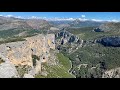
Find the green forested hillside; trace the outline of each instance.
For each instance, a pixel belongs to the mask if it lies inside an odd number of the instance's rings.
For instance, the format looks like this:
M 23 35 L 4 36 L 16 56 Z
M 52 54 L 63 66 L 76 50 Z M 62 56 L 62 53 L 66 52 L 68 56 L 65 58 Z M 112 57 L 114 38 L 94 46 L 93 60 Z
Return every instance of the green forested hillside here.
M 74 28 L 74 29 L 72 28 L 68 29 L 68 31 L 78 36 L 82 39 L 84 40 L 83 47 L 80 48 L 74 52 L 67 55 L 72 62 L 73 66 L 71 70 L 75 76 L 76 75 L 78 77 L 84 77 L 82 78 L 87 77 L 85 78 L 94 77 L 102 77 L 98 75 L 97 74 L 95 70 L 100 70 L 101 70 L 101 74 L 103 69 L 104 68 L 100 68 L 98 69 L 98 68 L 93 70 L 93 68 L 99 67 L 97 66 L 100 65 L 100 62 L 104 62 L 105 66 L 104 65 L 105 70 L 109 70 L 115 68 L 120 67 L 120 59 L 119 61 L 120 55 L 119 57 L 120 53 L 120 47 L 106 47 L 99 43 L 97 43 L 94 41 L 104 37 L 119 36 L 120 36 L 120 34 L 115 32 L 114 30 L 118 30 L 118 28 L 115 29 L 108 32 L 95 32 L 92 30 L 96 27 L 86 27 L 84 28 Z M 83 67 L 82 65 L 80 70 L 80 65 L 84 64 L 87 64 L 89 66 L 85 67 L 87 68 Z M 84 76 L 87 75 L 89 76 Z

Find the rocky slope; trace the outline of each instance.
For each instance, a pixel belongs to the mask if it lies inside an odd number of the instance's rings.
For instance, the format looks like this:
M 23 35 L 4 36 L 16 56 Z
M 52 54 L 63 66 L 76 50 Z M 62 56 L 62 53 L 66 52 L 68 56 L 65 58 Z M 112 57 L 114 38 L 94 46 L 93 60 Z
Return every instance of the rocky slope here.
M 120 31 L 120 23 L 119 22 L 115 23 L 116 22 L 109 22 L 111 23 L 106 23 L 99 26 L 99 28 L 105 32 L 109 32 L 110 31 L 119 33 Z
M 61 52 L 60 54 L 58 50 L 55 50 L 55 36 L 54 34 L 50 34 L 46 35 L 45 35 L 42 34 L 34 36 L 25 38 L 27 40 L 25 41 L 20 41 L 3 44 L 0 45 L 0 50 L 1 48 L 0 55 L 0 78 L 75 78 L 69 71 L 71 68 L 71 61 L 70 63 L 69 58 L 65 57 Z M 4 60 L 10 61 L 9 62 L 9 63 L 5 61 Z
M 78 37 L 75 35 L 71 34 L 71 33 L 64 30 L 62 30 L 55 35 L 57 39 L 58 38 L 61 38 L 60 42 L 62 45 L 66 43 L 70 43 L 74 42 L 75 43 L 79 43 L 80 41 L 79 42 L 79 37 Z
M 105 46 L 120 47 L 120 37 L 113 36 L 115 37 L 107 37 L 100 39 L 102 40 L 97 40 L 97 42 L 103 44 Z
M 73 21 L 72 20 L 68 21 L 49 21 L 52 25 L 59 28 L 63 28 L 74 27 L 94 27 L 92 26 L 97 27 L 98 27 L 102 24 L 107 23 L 105 22 L 99 22 L 90 20 L 82 21 L 78 19 L 77 19 Z
M 36 30 L 41 29 L 49 29 L 50 28 L 50 24 L 45 20 L 39 19 L 28 19 L 30 20 L 26 20 L 26 23 L 34 29 L 38 29 Z
M 31 29 L 33 28 L 29 26 L 25 21 L 19 20 L 13 20 L 11 21 L 0 25 L 0 30 L 4 30 L 17 29 Z
M 113 69 L 105 71 L 105 72 L 102 76 L 102 78 L 120 78 L 120 68 L 117 68 Z
M 78 19 L 74 20 L 73 22 L 69 23 L 71 27 L 90 27 L 94 26 L 95 27 L 99 26 L 104 23 L 106 22 L 99 22 L 87 20 L 88 21 L 82 21 Z
M 49 23 L 53 25 L 53 26 L 61 29 L 62 28 L 69 27 L 70 25 L 68 24 L 72 22 L 73 21 L 68 21 L 64 20 L 66 21 L 49 21 Z

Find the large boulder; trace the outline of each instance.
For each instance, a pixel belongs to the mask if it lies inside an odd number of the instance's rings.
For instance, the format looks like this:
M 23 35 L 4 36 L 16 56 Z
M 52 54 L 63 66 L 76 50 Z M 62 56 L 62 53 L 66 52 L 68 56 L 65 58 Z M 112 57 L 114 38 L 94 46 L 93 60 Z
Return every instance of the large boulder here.
M 22 78 L 34 78 L 33 75 L 28 74 L 24 74 L 24 77 Z
M 1 63 L 0 66 L 0 78 L 15 78 L 19 77 L 17 71 L 15 67 L 11 62 L 7 60 L 7 61 L 4 62 L 6 63 Z

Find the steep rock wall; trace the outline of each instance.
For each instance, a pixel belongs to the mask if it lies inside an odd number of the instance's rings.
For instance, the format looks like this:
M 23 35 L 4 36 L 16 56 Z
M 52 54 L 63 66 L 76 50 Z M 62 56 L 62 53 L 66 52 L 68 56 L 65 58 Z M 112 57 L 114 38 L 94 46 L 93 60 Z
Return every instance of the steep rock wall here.
M 50 34 L 46 35 L 39 34 L 39 35 L 31 37 L 26 38 L 26 41 L 14 42 L 0 45 L 0 53 L 11 61 L 14 65 L 18 66 L 19 65 L 28 65 L 33 67 L 32 56 L 32 55 L 36 55 L 36 56 L 40 57 L 40 61 L 42 62 L 46 62 L 47 61 L 50 54 L 49 53 L 50 48 L 55 49 L 55 39 L 54 41 L 55 37 L 54 34 Z

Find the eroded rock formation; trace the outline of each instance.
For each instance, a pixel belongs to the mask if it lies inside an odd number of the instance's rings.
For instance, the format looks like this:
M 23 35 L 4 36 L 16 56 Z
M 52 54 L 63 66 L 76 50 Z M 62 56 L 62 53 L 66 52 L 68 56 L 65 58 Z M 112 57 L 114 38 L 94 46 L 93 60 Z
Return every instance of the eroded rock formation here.
M 100 43 L 105 46 L 109 46 L 116 47 L 120 47 L 120 37 L 114 37 L 116 36 L 112 37 L 107 37 L 100 39 L 102 40 L 97 40 L 98 43 Z
M 120 68 L 114 68 L 116 69 L 112 69 L 105 72 L 102 76 L 102 78 L 120 78 Z
M 26 38 L 26 41 L 22 41 L 9 43 L 0 45 L 0 54 L 9 59 L 11 63 L 15 65 L 15 66 L 19 66 L 20 65 L 24 66 L 24 65 L 32 67 L 34 69 L 32 69 L 35 74 L 39 73 L 40 71 L 41 73 L 41 63 L 46 62 L 47 62 L 50 55 L 49 51 L 51 50 L 49 49 L 55 49 L 55 39 L 54 41 L 55 37 L 54 34 L 42 35 L 44 34 L 39 34 L 39 35 L 31 37 Z M 34 59 L 33 57 L 34 55 Z

